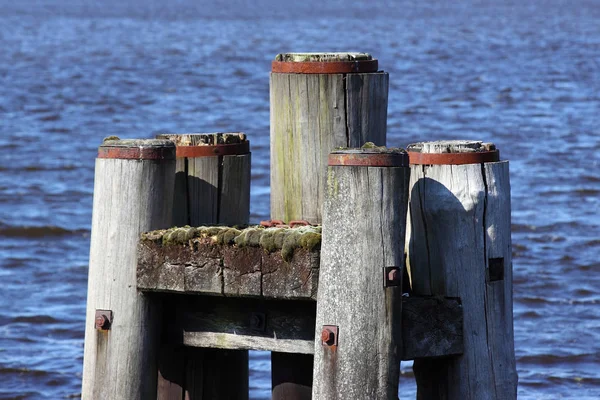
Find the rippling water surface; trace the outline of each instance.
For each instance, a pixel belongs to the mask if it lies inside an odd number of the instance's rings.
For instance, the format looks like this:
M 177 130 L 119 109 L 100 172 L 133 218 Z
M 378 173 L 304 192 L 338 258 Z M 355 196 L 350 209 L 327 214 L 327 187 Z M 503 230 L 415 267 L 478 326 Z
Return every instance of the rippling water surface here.
M 559 1 L 431 2 L 323 2 L 308 0 L 292 6 L 271 0 L 219 2 L 115 0 L 0 1 L 0 281 L 0 398 L 68 398 L 80 394 L 94 159 L 103 137 L 144 138 L 163 132 L 245 131 L 251 138 L 253 155 L 252 220 L 257 221 L 269 215 L 269 108 L 268 73 L 273 55 L 287 51 L 351 50 L 371 52 L 390 75 L 388 145 L 398 146 L 421 140 L 471 138 L 495 142 L 512 167 L 515 337 L 521 399 L 600 399 L 600 32 L 600 5 L 590 0 Z M 268 353 L 253 353 L 251 388 L 253 398 L 268 398 L 270 381 Z M 415 393 L 410 364 L 404 365 L 400 392 Z

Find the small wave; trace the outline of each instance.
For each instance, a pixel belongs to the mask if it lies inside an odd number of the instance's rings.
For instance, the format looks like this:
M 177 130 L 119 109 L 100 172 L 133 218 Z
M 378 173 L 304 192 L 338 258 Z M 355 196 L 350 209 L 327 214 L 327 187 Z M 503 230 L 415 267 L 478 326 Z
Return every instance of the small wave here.
M 9 374 L 29 375 L 37 377 L 47 376 L 50 374 L 46 371 L 37 370 L 33 370 L 26 368 L 4 367 L 0 367 L 0 375 Z
M 587 354 L 575 354 L 563 355 L 547 354 L 531 355 L 519 357 L 518 361 L 521 363 L 528 363 L 546 365 L 558 364 L 573 363 L 579 363 L 589 361 L 593 362 L 598 361 L 598 355 L 591 353 Z
M 31 316 L 20 316 L 13 318 L 12 322 L 15 323 L 33 323 L 42 324 L 55 323 L 59 322 L 58 320 L 50 316 L 46 315 L 35 315 Z
M 51 133 L 70 133 L 72 132 L 71 129 L 67 128 L 49 128 L 51 129 L 46 129 L 46 132 Z
M 71 230 L 55 226 L 37 226 L 39 227 L 31 226 L 0 226 L 0 237 L 32 238 L 51 237 L 56 237 L 76 235 L 83 235 L 88 233 L 88 231 L 81 229 Z
M 41 121 L 49 122 L 53 121 L 57 121 L 61 119 L 61 118 L 60 114 L 52 114 L 44 116 L 38 119 Z

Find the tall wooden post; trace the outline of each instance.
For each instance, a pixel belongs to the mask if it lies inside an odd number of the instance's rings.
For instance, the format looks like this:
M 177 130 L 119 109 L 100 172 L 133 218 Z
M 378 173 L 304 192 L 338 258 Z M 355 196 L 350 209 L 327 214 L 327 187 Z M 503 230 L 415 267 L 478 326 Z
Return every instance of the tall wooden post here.
M 409 212 L 406 242 L 407 260 L 413 292 L 418 295 L 434 295 L 460 297 L 464 313 L 464 355 L 450 358 L 415 360 L 414 367 L 419 399 L 473 400 L 478 399 L 515 399 L 517 386 L 513 332 L 510 193 L 508 161 L 500 161 L 495 145 L 474 141 L 440 141 L 414 144 L 408 147 L 411 167 Z
M 378 62 L 367 53 L 289 53 L 278 55 L 273 63 L 270 78 L 270 107 L 271 189 L 271 218 L 285 221 L 306 220 L 314 224 L 320 223 L 326 182 L 327 159 L 329 152 L 338 147 L 358 147 L 367 142 L 373 142 L 377 145 L 386 145 L 387 106 L 389 77 L 387 73 L 378 71 Z M 272 354 L 272 373 L 273 399 L 310 399 L 312 379 L 312 355 Z
M 327 190 L 323 213 L 323 233 L 317 306 L 313 399 L 397 399 L 402 344 L 401 339 L 401 308 L 403 249 L 407 204 L 408 174 L 408 158 L 405 152 L 385 150 L 347 150 L 333 152 L 329 157 Z
M 195 226 L 221 224 L 226 225 L 246 225 L 249 220 L 250 192 L 250 173 L 251 155 L 249 149 L 249 142 L 243 133 L 217 133 L 215 134 L 171 134 L 158 136 L 175 141 L 177 148 L 177 175 L 173 208 L 173 217 L 177 226 L 189 225 Z M 158 399 L 219 399 L 244 400 L 248 398 L 248 350 L 228 350 L 208 348 L 180 348 L 167 343 L 162 345 L 160 369 Z
M 137 291 L 136 279 L 137 243 L 143 231 L 168 228 L 171 222 L 171 212 L 175 164 L 175 147 L 172 142 L 164 140 L 107 140 L 100 146 L 96 165 L 88 285 L 82 399 L 156 399 L 156 385 L 157 367 L 156 362 L 157 342 L 160 324 L 160 309 L 153 301 Z
M 296 220 L 307 220 L 313 223 L 320 223 L 326 181 L 327 157 L 331 150 L 341 147 L 359 147 L 369 141 L 381 146 L 386 144 L 387 101 L 388 97 L 388 73 L 378 71 L 378 63 L 367 53 L 290 53 L 278 55 L 273 63 L 270 77 L 271 119 L 270 123 L 271 157 L 271 218 L 285 221 Z

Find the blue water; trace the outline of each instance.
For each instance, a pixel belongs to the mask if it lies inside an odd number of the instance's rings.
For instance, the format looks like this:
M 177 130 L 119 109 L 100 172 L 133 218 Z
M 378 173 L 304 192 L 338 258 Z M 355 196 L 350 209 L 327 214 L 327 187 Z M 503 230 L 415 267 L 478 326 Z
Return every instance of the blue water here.
M 104 137 L 144 138 L 165 132 L 245 131 L 250 137 L 253 152 L 252 221 L 269 218 L 269 107 L 268 74 L 273 56 L 286 51 L 368 51 L 380 60 L 380 68 L 390 73 L 388 146 L 404 146 L 415 141 L 468 138 L 494 142 L 511 164 L 513 223 L 515 336 L 520 399 L 600 399 L 600 67 L 600 3 L 588 0 L 425 2 L 321 2 L 309 0 L 292 5 L 271 0 L 218 2 L 117 0 L 93 1 L 0 1 L 0 281 L 0 399 L 75 398 L 80 393 L 94 162 L 97 147 Z M 270 378 L 268 353 L 252 353 L 251 398 L 260 399 L 269 397 Z M 415 397 L 410 364 L 404 364 L 400 390 L 404 398 Z

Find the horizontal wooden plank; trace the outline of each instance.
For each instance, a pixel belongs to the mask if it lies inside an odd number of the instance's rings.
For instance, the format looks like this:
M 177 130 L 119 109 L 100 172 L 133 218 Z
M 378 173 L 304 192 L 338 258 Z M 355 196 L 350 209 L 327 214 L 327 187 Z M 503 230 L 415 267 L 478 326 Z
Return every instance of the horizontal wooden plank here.
M 228 349 L 241 349 L 250 350 L 273 351 L 287 353 L 314 354 L 314 340 L 284 339 L 269 338 L 254 336 L 249 336 L 225 333 L 203 332 L 184 332 L 183 340 L 184 345 L 195 347 L 206 347 Z
M 166 302 L 167 326 L 180 333 L 173 335 L 180 343 L 194 347 L 209 347 L 229 349 L 246 349 L 309 354 L 314 354 L 316 301 L 297 301 L 231 298 L 222 297 L 170 295 L 173 300 Z M 462 334 L 462 308 L 457 298 L 421 297 L 403 297 L 402 329 L 402 360 L 409 360 L 463 354 Z
M 137 285 L 139 290 L 147 292 L 151 291 L 204 294 L 243 297 L 259 297 L 277 299 L 316 299 L 319 265 L 320 227 L 274 228 L 251 227 L 243 230 L 226 227 L 204 227 L 194 228 L 187 227 L 145 233 L 138 246 Z

